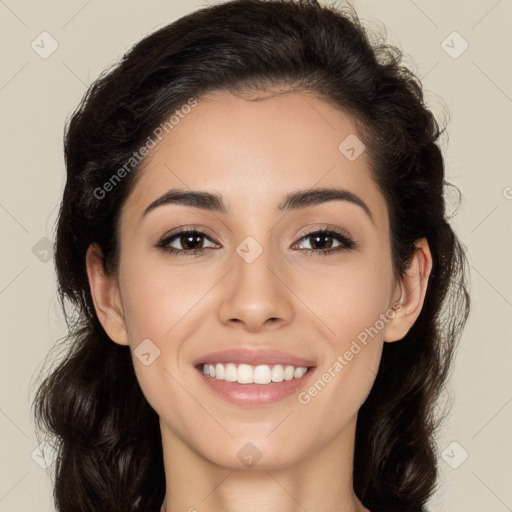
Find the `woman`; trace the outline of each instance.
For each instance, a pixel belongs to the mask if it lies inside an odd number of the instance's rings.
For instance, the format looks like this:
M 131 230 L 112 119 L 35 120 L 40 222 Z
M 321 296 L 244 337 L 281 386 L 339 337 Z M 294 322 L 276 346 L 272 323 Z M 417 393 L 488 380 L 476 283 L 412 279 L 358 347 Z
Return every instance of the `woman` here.
M 238 0 L 198 10 L 144 38 L 93 84 L 69 122 L 65 139 L 67 179 L 58 222 L 55 256 L 61 302 L 75 305 L 66 357 L 40 387 L 35 402 L 36 421 L 59 440 L 54 496 L 58 511 L 299 511 L 423 511 L 436 483 L 435 430 L 439 423 L 432 411 L 447 376 L 455 345 L 468 315 L 464 252 L 445 217 L 443 157 L 437 143 L 441 130 L 425 105 L 419 80 L 400 63 L 400 51 L 381 42 L 372 42 L 353 10 L 321 6 L 314 2 Z

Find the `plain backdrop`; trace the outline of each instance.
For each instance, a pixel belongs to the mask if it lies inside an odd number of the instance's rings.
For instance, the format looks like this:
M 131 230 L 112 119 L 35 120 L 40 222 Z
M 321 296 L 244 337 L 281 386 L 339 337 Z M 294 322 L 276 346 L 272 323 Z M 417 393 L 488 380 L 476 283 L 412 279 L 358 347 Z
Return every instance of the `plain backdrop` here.
M 512 397 L 510 320 L 512 311 L 511 233 L 512 207 L 511 145 L 512 141 L 511 2 L 506 0 L 353 0 L 360 17 L 377 30 L 386 30 L 389 43 L 398 44 L 406 56 L 406 63 L 421 77 L 429 105 L 442 122 L 445 110 L 449 110 L 448 135 L 443 141 L 448 180 L 459 188 L 464 198 L 452 222 L 470 255 L 472 312 L 458 351 L 446 398 L 453 406 L 438 439 L 440 470 L 439 488 L 430 505 L 431 512 L 512 511 Z M 62 145 L 64 123 L 94 78 L 146 34 L 207 3 L 193 0 L 114 1 L 86 0 L 46 1 L 0 0 L 0 95 L 1 125 L 0 222 L 2 243 L 0 273 L 0 342 L 0 512 L 53 511 L 50 474 L 51 455 L 36 439 L 30 406 L 41 365 L 52 344 L 66 332 L 56 297 L 55 276 L 51 254 L 55 223 L 65 178 Z

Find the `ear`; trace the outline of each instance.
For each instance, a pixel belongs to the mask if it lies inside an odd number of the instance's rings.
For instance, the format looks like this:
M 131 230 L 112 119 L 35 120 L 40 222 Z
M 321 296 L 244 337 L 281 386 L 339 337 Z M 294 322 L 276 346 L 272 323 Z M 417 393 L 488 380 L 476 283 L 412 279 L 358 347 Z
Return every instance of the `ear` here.
M 408 268 L 400 279 L 395 290 L 396 299 L 390 307 L 394 309 L 394 314 L 384 328 L 384 341 L 391 342 L 400 340 L 407 334 L 419 315 L 422 309 L 427 289 L 428 281 L 432 268 L 432 259 L 427 240 L 423 237 L 415 243 L 416 248 Z
M 86 268 L 92 297 L 97 316 L 105 331 L 114 342 L 123 345 L 128 345 L 128 339 L 120 294 L 118 283 L 116 278 L 107 274 L 104 268 L 103 261 L 102 252 L 100 248 L 97 244 L 91 244 L 88 249 L 86 255 Z

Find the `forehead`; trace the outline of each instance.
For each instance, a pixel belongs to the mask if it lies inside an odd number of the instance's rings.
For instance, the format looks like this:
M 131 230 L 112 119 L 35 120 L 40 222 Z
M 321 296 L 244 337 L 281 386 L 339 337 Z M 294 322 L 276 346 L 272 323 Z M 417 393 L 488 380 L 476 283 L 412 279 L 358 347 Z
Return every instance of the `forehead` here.
M 369 159 L 351 118 L 339 109 L 312 95 L 300 92 L 246 94 L 242 97 L 223 92 L 215 92 L 198 99 L 197 105 L 180 116 L 179 120 L 148 154 L 139 172 L 137 183 L 125 205 L 126 215 L 140 216 L 147 205 L 169 189 L 176 188 L 207 190 L 221 194 L 232 211 L 252 209 L 256 211 L 276 205 L 285 194 L 293 190 L 332 186 L 344 188 L 361 197 L 370 207 L 377 221 L 384 227 L 387 223 L 387 208 L 370 171 Z

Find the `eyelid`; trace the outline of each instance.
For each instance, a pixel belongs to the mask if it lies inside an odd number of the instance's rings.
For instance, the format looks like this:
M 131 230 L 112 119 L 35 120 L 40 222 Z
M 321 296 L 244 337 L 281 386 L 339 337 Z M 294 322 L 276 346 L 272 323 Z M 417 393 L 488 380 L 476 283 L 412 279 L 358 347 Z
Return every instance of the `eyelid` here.
M 186 232 L 198 232 L 199 234 L 203 234 L 209 238 L 218 245 L 219 243 L 217 238 L 210 229 L 205 226 L 199 225 L 188 225 L 184 226 L 179 226 L 164 234 L 159 240 L 165 240 L 170 238 L 176 235 Z
M 341 227 L 329 224 L 320 224 L 322 225 L 315 224 L 307 231 L 298 236 L 297 241 L 299 241 L 308 236 L 318 232 L 332 231 L 347 239 L 351 241 L 356 245 L 356 242 L 350 233 Z

